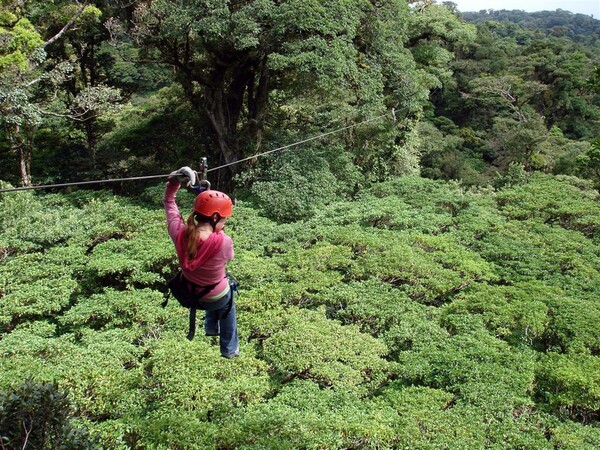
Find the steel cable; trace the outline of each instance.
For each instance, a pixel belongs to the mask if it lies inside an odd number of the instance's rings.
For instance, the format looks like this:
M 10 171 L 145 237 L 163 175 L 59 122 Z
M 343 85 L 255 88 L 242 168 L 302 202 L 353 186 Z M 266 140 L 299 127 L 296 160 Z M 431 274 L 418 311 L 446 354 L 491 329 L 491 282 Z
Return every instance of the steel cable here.
M 387 112 L 378 116 L 356 123 L 349 125 L 327 132 L 290 144 L 260 153 L 206 170 L 210 172 L 218 170 L 272 153 L 294 147 L 333 134 L 378 120 L 388 115 Z M 14 188 L 0 189 L 0 193 L 4 193 L 29 190 L 33 190 L 74 186 L 98 184 L 125 181 L 144 180 L 148 179 L 165 178 L 170 174 L 163 174 L 161 175 L 141 176 L 135 177 L 117 178 L 88 181 L 28 186 Z M 395 119 L 395 111 L 392 109 L 392 114 Z

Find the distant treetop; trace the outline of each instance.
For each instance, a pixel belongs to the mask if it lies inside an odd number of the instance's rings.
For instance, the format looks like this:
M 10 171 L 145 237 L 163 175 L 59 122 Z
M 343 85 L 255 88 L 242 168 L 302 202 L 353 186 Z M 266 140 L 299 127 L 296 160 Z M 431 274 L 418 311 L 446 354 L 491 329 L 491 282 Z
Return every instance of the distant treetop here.
M 600 20 L 584 14 L 574 13 L 560 9 L 553 11 L 527 12 L 520 10 L 490 10 L 492 9 L 475 12 L 465 12 L 461 14 L 467 22 L 480 23 L 491 21 L 516 23 L 525 28 L 543 30 L 550 34 L 566 36 L 576 39 L 578 38 L 587 39 L 591 38 L 600 39 Z

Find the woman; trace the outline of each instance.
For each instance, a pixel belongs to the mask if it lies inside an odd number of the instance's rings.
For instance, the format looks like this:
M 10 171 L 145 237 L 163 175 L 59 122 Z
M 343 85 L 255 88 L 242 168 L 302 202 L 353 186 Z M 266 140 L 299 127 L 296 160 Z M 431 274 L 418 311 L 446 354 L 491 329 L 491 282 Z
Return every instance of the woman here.
M 189 281 L 198 286 L 197 291 L 200 295 L 197 308 L 206 310 L 205 325 L 206 336 L 220 336 L 220 354 L 227 359 L 239 356 L 239 342 L 237 328 L 236 312 L 232 289 L 226 275 L 225 266 L 234 256 L 233 243 L 231 238 L 223 232 L 226 221 L 232 214 L 232 201 L 227 195 L 219 191 L 209 190 L 200 193 L 195 200 L 192 212 L 185 223 L 174 200 L 182 182 L 190 186 L 195 184 L 195 172 L 186 167 L 169 175 L 163 199 L 166 215 L 168 232 L 174 243 L 183 276 Z

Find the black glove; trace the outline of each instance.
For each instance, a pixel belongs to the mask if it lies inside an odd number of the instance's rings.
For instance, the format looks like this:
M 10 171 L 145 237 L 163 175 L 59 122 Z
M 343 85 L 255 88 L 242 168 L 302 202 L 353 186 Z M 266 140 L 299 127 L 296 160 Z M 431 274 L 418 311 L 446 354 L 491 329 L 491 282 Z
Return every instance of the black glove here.
M 182 186 L 189 187 L 196 185 L 197 179 L 197 173 L 187 166 L 184 166 L 179 169 L 170 173 L 168 177 L 168 181 L 175 181 L 179 182 Z

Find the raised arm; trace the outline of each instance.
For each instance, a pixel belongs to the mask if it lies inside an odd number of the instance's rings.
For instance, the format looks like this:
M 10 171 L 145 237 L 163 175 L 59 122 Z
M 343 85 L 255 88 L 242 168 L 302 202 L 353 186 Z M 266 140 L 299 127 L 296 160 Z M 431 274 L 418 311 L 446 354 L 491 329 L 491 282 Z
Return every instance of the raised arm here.
M 168 232 L 171 239 L 175 242 L 180 229 L 184 226 L 184 220 L 180 213 L 175 200 L 177 191 L 180 189 L 180 183 L 177 181 L 172 180 L 172 181 L 167 182 L 165 192 L 163 198 L 163 204 L 165 208 Z

